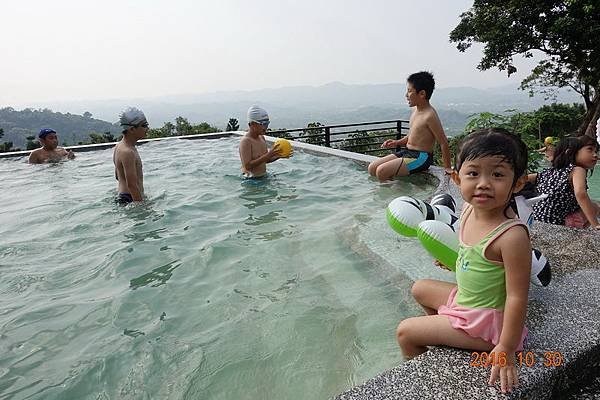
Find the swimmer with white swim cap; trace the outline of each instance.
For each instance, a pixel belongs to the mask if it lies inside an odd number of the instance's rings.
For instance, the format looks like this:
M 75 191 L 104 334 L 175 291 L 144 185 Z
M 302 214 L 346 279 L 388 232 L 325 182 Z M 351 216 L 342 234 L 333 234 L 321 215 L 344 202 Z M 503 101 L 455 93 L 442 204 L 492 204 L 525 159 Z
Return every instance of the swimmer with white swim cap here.
M 123 129 L 123 135 L 121 140 L 115 147 L 113 155 L 113 160 L 115 167 L 115 177 L 118 182 L 118 195 L 116 201 L 123 204 L 142 201 L 144 192 L 142 161 L 135 146 L 137 141 L 144 138 L 148 130 L 148 123 L 144 114 L 140 109 L 129 107 L 120 114 L 119 122 Z
M 268 114 L 263 108 L 257 106 L 253 106 L 248 109 L 247 118 L 248 116 L 248 130 L 245 136 L 240 140 L 239 151 L 242 168 L 242 173 L 249 178 L 257 178 L 266 175 L 266 164 L 281 158 L 281 153 L 278 146 L 273 146 L 269 151 L 264 136 L 270 122 Z

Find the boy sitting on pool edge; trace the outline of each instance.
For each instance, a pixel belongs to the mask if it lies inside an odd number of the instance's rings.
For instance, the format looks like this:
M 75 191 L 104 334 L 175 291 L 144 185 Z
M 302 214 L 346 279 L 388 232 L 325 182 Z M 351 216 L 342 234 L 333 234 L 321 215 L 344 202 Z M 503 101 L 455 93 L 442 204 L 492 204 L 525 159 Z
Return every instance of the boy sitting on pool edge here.
M 388 139 L 382 144 L 381 148 L 393 148 L 399 146 L 405 147 L 399 151 L 371 162 L 368 167 L 370 175 L 378 178 L 381 183 L 398 176 L 407 176 L 419 172 L 427 170 L 432 163 L 434 146 L 436 141 L 440 144 L 443 162 L 446 174 L 451 174 L 450 154 L 447 139 L 436 111 L 429 102 L 435 86 L 435 82 L 433 76 L 430 72 L 422 71 L 410 75 L 407 79 L 407 89 L 406 98 L 410 107 L 415 107 L 410 118 L 410 129 L 407 136 L 399 140 Z

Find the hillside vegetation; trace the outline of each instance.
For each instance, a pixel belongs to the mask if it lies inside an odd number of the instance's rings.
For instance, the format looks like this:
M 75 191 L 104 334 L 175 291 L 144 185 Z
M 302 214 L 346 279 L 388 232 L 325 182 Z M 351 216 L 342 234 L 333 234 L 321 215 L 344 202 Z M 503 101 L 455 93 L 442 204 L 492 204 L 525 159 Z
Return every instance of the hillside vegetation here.
M 0 127 L 3 131 L 4 135 L 2 141 L 12 142 L 14 147 L 24 149 L 27 142 L 27 137 L 32 136 L 36 137 L 41 128 L 51 128 L 58 132 L 59 138 L 61 144 L 72 145 L 82 142 L 86 142 L 90 140 L 90 134 L 94 133 L 99 134 L 103 134 L 106 132 L 116 135 L 121 132 L 119 126 L 108 122 L 93 118 L 90 113 L 84 113 L 84 115 L 77 115 L 69 113 L 54 112 L 48 109 L 26 109 L 18 111 L 10 107 L 0 109 Z

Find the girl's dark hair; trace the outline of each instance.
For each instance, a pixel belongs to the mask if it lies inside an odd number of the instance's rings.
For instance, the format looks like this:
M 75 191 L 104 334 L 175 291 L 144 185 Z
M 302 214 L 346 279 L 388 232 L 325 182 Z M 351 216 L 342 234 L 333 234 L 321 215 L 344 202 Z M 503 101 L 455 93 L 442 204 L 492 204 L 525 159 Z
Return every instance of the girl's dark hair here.
M 458 172 L 465 161 L 471 161 L 480 158 L 490 156 L 499 156 L 513 167 L 514 175 L 513 186 L 519 178 L 523 176 L 526 172 L 528 161 L 528 152 L 525 143 L 517 136 L 501 128 L 485 128 L 473 132 L 464 138 L 458 147 L 455 165 L 455 167 Z
M 575 165 L 576 154 L 582 147 L 591 146 L 598 150 L 598 142 L 593 138 L 587 135 L 583 135 L 576 137 L 565 137 L 556 146 L 552 163 L 553 167 L 558 169 L 567 167 L 571 164 Z

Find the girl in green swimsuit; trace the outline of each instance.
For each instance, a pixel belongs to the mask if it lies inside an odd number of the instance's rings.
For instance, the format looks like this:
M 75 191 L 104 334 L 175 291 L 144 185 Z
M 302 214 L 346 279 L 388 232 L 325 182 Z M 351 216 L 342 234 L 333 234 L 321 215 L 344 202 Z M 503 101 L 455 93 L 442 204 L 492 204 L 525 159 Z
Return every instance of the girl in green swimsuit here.
M 426 351 L 429 345 L 443 345 L 490 353 L 491 369 L 489 384 L 493 384 L 500 378 L 502 392 L 510 391 L 518 383 L 514 352 L 522 350 L 527 331 L 524 324 L 527 309 L 531 259 L 531 245 L 527 228 L 512 212 L 510 205 L 514 195 L 526 183 L 527 149 L 521 139 L 501 129 L 485 129 L 473 133 L 466 137 L 459 147 L 453 180 L 459 187 L 465 203 L 461 217 L 459 255 L 456 267 L 456 284 L 433 280 L 419 280 L 412 287 L 412 294 L 429 315 L 402 320 L 397 329 L 397 340 L 405 357 L 412 358 Z

